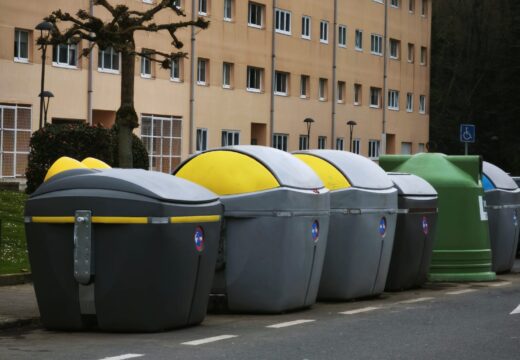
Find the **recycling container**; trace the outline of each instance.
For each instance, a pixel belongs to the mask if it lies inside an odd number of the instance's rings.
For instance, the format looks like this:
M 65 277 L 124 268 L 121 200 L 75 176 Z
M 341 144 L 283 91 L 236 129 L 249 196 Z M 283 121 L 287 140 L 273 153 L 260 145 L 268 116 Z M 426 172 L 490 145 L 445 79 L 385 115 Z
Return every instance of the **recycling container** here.
M 411 173 L 419 176 L 430 183 L 438 193 L 438 218 L 429 277 L 430 281 L 487 281 L 495 279 L 496 275 L 492 270 L 492 259 L 489 236 L 487 215 L 484 203 L 484 194 L 481 183 L 482 161 L 479 156 L 449 156 L 438 153 L 421 153 L 412 156 L 402 155 L 386 155 L 380 157 L 379 163 L 386 171 Z
M 514 181 L 508 174 L 498 167 L 488 162 L 483 162 L 483 173 L 482 180 L 485 196 L 487 210 L 489 219 L 489 228 L 492 252 L 493 271 L 498 273 L 509 272 L 513 267 L 518 243 L 519 231 L 518 217 L 520 216 L 520 190 Z
M 97 325 L 100 330 L 115 331 L 156 331 L 200 323 L 205 316 L 217 256 L 222 207 L 216 195 L 203 187 L 167 174 L 136 169 L 92 169 L 72 159 L 59 159 L 48 172 L 52 175 L 28 198 L 25 210 L 25 224 L 29 254 L 37 300 L 43 325 L 49 329 L 78 330 Z
M 400 291 L 420 286 L 427 281 L 432 254 L 437 215 L 438 197 L 434 188 L 426 181 L 415 175 L 403 173 L 388 173 L 398 191 L 398 212 L 395 239 L 386 286 L 387 291 Z
M 290 154 L 273 148 L 258 146 L 233 146 L 207 151 L 196 155 L 181 164 L 175 175 L 202 185 L 220 195 L 224 210 L 224 219 L 220 253 L 211 298 L 234 312 L 277 313 L 310 306 L 315 302 L 325 254 L 329 221 L 330 196 L 320 180 L 308 166 Z
M 377 295 L 384 291 L 393 246 L 397 208 L 397 192 L 391 180 L 379 166 L 369 159 L 349 152 L 332 150 L 313 150 L 294 153 L 297 157 L 313 168 L 331 192 L 331 216 L 327 249 L 318 296 L 320 299 L 341 300 L 367 297 Z

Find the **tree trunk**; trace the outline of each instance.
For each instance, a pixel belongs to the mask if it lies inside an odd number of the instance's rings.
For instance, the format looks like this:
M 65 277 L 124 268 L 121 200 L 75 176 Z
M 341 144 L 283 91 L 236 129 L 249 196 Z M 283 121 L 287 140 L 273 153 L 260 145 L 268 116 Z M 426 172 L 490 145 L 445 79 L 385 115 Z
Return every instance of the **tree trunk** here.
M 116 115 L 116 123 L 118 130 L 118 148 L 119 166 L 122 168 L 133 168 L 132 140 L 132 130 L 138 127 L 138 118 L 134 106 L 134 97 L 135 55 L 131 53 L 134 50 L 133 45 L 131 51 L 122 51 L 121 74 L 121 103 Z

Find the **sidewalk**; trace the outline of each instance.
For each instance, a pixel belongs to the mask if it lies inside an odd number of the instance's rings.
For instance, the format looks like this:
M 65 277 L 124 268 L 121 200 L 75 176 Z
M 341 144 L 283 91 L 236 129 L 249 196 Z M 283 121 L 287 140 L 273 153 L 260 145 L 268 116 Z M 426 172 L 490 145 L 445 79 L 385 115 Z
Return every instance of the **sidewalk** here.
M 39 318 L 39 313 L 33 287 L 33 284 L 22 284 L 24 285 L 6 286 L 0 286 L 0 330 L 13 327 L 27 325 L 38 322 Z

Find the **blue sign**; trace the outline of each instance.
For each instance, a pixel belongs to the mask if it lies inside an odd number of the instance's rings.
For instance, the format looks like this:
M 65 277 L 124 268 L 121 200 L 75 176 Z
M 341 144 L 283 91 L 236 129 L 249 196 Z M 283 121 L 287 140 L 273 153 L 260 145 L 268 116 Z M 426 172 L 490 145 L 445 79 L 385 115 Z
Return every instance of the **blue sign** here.
M 471 124 L 461 124 L 460 127 L 460 141 L 464 143 L 474 143 L 476 138 L 476 130 L 475 125 Z
M 204 249 L 204 232 L 202 228 L 200 226 L 196 228 L 194 236 L 195 247 L 198 252 L 202 252 Z
M 428 235 L 429 231 L 429 225 L 428 220 L 426 216 L 423 216 L 422 221 L 422 230 L 424 234 L 424 235 Z
M 317 242 L 319 237 L 319 223 L 317 220 L 313 222 L 312 226 L 311 235 L 312 233 L 312 238 L 314 242 Z
M 386 234 L 387 226 L 387 222 L 385 217 L 382 217 L 379 224 L 379 233 L 383 238 Z

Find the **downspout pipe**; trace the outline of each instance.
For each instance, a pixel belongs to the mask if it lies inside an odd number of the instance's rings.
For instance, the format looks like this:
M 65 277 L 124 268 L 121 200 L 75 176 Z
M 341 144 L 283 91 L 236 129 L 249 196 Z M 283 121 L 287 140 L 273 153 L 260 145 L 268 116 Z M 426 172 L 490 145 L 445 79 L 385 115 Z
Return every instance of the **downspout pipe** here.
M 275 26 L 276 16 L 275 12 L 276 8 L 276 0 L 272 0 L 272 23 L 271 54 L 271 80 L 270 103 L 269 128 L 269 138 L 267 142 L 268 146 L 273 146 L 274 127 L 275 117 L 275 99 L 274 95 L 275 85 L 275 77 L 276 55 L 276 47 Z
M 382 111 L 382 128 L 381 139 L 380 154 L 386 154 L 386 144 L 387 138 L 386 134 L 387 126 L 387 121 L 386 117 L 387 113 L 386 108 L 386 100 L 388 91 L 387 80 L 388 56 L 388 13 L 389 1 L 385 1 L 384 8 L 384 40 L 383 51 L 384 61 L 383 78 Z
M 93 57 L 92 52 L 88 58 L 88 68 L 87 101 L 87 121 L 90 126 L 94 125 L 93 124 L 93 99 L 92 101 L 93 95 Z M 94 0 L 89 0 L 89 13 L 92 17 L 94 14 Z M 93 45 L 89 42 L 89 47 Z
M 190 80 L 189 89 L 190 93 L 189 104 L 189 153 L 192 154 L 195 152 L 194 146 L 195 128 L 194 114 L 195 92 L 195 28 L 191 25 L 191 29 L 190 68 Z M 192 0 L 192 20 L 196 22 L 196 0 Z
M 332 50 L 333 48 L 332 80 L 332 102 L 331 125 L 331 138 L 330 145 L 333 150 L 335 147 L 336 127 L 335 129 L 336 121 L 336 111 L 337 101 L 336 96 L 337 86 L 336 82 L 337 76 L 337 14 L 338 11 L 337 6 L 337 0 L 334 0 L 333 27 L 333 43 Z

